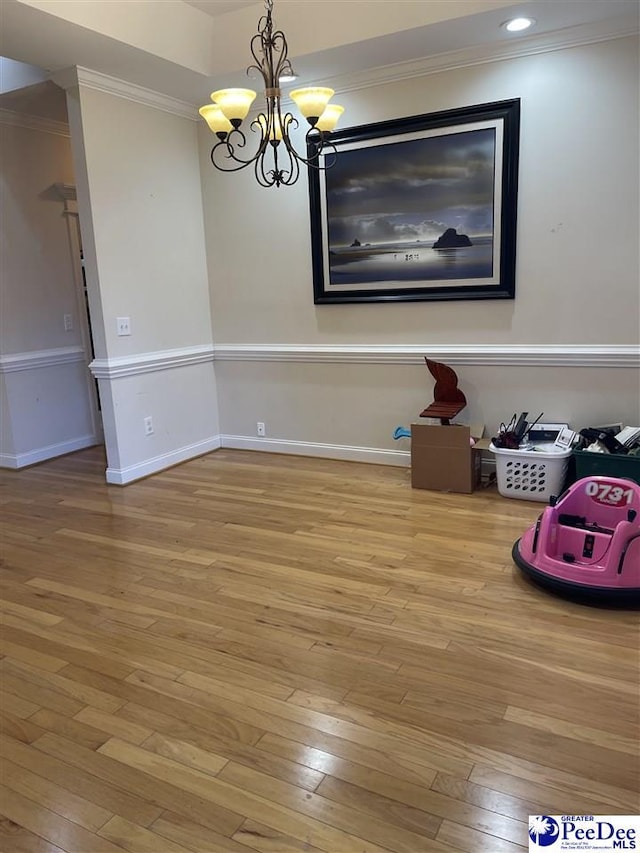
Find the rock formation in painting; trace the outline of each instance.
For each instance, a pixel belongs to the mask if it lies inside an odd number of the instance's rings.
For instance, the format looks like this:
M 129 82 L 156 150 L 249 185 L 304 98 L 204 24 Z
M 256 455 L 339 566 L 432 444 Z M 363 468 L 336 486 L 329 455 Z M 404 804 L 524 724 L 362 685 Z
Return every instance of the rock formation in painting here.
M 464 234 L 458 234 L 455 228 L 448 228 L 433 245 L 433 249 L 445 249 L 467 247 L 473 245 L 472 242 L 468 236 Z

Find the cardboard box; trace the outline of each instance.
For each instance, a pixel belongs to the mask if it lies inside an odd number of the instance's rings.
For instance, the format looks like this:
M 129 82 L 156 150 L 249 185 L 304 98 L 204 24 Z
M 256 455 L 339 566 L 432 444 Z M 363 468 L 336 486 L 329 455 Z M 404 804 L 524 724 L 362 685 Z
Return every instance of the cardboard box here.
M 481 439 L 484 432 L 484 425 L 446 425 L 413 423 L 411 427 L 411 483 L 413 488 L 465 493 L 471 493 L 480 481 L 481 451 L 489 448 L 489 439 Z M 477 442 L 472 449 L 470 442 L 471 436 Z

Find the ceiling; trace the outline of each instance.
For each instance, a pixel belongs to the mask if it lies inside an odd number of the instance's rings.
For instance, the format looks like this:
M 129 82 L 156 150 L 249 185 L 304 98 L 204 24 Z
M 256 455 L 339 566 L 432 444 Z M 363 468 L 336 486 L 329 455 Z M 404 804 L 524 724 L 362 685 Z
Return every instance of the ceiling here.
M 526 51 L 565 41 L 568 32 L 599 26 L 605 34 L 638 33 L 639 0 L 396 0 L 320 0 L 278 0 L 274 0 L 274 23 L 286 32 L 292 61 L 299 76 L 298 86 L 324 82 L 339 90 L 343 81 L 381 69 L 435 57 L 452 56 L 452 61 L 464 51 Z M 42 0 L 0 0 L 2 23 L 0 54 L 54 72 L 76 65 L 151 89 L 194 105 L 204 104 L 213 88 L 247 84 L 243 76 L 250 59 L 249 42 L 265 9 L 263 3 L 249 0 L 161 0 L 136 5 L 132 0 L 93 0 L 88 4 L 48 4 Z M 536 19 L 536 26 L 526 34 L 508 34 L 500 25 L 509 18 L 524 13 Z M 94 12 L 99 6 L 111 15 L 111 29 L 99 26 L 103 19 Z M 93 4 L 93 17 L 82 20 L 80 12 Z M 31 93 L 30 110 L 37 109 L 35 91 Z M 114 15 L 119 9 L 129 13 L 120 20 Z M 185 28 L 174 28 L 184 17 Z M 17 97 L 13 97 L 10 109 L 16 109 Z M 49 11 L 54 6 L 59 10 L 56 16 Z M 141 15 L 153 16 L 142 22 Z
M 256 0 L 184 0 L 187 4 L 199 9 L 209 15 L 214 17 L 231 11 L 235 11 L 241 8 L 255 5 Z

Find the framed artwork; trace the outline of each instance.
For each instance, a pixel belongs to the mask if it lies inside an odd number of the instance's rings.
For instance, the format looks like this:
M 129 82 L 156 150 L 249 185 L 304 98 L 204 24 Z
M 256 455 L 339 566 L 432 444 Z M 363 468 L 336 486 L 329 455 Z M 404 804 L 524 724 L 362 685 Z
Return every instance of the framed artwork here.
M 514 299 L 515 291 L 516 227 L 520 100 L 514 99 L 345 129 L 332 134 L 333 151 L 330 146 L 322 157 L 326 170 L 309 169 L 314 300 L 315 304 L 420 300 Z

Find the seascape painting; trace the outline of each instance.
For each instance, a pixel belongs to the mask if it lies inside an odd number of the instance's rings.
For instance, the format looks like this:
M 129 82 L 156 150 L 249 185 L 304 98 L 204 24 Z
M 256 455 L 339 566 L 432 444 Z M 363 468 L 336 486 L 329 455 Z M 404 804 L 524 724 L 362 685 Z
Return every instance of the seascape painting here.
M 490 128 L 397 143 L 390 146 L 379 145 L 342 152 L 326 176 L 330 284 L 361 284 L 373 281 L 429 281 L 490 278 L 493 274 L 495 128 Z
M 348 130 L 336 142 L 335 162 L 317 178 L 315 219 L 312 205 L 312 234 L 314 246 L 314 288 L 316 302 L 405 299 L 513 298 L 513 268 L 508 263 L 515 260 L 515 188 L 517 153 L 512 132 L 496 116 L 477 117 L 464 110 L 457 124 L 451 113 L 433 123 L 433 116 L 415 117 L 406 129 L 394 122 L 376 126 L 350 140 Z

